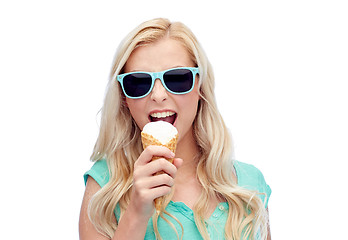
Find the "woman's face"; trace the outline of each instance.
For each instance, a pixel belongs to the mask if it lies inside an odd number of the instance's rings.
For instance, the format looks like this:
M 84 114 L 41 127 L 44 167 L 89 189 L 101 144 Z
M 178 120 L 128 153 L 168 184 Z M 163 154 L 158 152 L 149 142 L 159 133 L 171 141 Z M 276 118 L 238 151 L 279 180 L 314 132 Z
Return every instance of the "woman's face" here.
M 187 137 L 192 136 L 192 124 L 195 118 L 199 99 L 198 86 L 198 77 L 197 74 L 194 89 L 189 93 L 180 95 L 172 94 L 166 90 L 159 79 L 156 79 L 152 92 L 143 98 L 137 99 L 126 98 L 126 103 L 135 121 L 140 129 L 143 129 L 144 125 L 151 121 L 156 121 L 161 120 L 169 122 L 175 126 L 178 130 L 179 136 L 179 141 Z M 179 41 L 168 38 L 164 38 L 154 43 L 139 47 L 133 51 L 125 66 L 125 72 L 143 71 L 150 72 L 158 72 L 177 67 L 195 67 L 194 63 L 190 58 L 189 54 L 183 45 Z

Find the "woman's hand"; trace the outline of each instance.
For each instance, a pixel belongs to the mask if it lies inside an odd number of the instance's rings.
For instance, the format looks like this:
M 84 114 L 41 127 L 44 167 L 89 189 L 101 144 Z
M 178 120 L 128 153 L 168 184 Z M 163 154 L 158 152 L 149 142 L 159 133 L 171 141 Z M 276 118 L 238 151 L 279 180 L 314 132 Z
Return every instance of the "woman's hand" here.
M 133 186 L 130 203 L 128 207 L 133 210 L 143 218 L 148 219 L 152 216 L 154 209 L 154 199 L 164 195 L 169 194 L 173 185 L 177 170 L 181 165 L 183 161 L 182 159 L 173 157 L 175 156 L 168 148 L 160 146 L 148 146 L 141 154 L 134 165 Z M 164 158 L 174 158 L 173 163 L 173 164 Z M 152 156 L 160 157 L 158 160 L 152 161 Z M 161 171 L 165 172 L 163 174 L 155 175 L 156 173 Z

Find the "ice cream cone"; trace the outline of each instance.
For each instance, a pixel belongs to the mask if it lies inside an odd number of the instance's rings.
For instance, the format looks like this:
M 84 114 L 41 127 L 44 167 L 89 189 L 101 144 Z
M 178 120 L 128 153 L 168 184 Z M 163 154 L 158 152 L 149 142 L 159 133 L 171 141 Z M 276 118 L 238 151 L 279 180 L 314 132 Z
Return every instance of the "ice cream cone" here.
M 173 137 L 166 143 L 164 144 L 161 142 L 156 138 L 153 135 L 146 133 L 143 131 L 142 133 L 141 131 L 142 143 L 144 149 L 151 145 L 163 146 L 168 148 L 169 149 L 174 153 L 175 153 L 178 137 L 178 134 L 177 134 Z M 159 214 L 162 210 L 163 203 L 164 199 L 164 196 L 160 197 L 155 199 L 155 206 L 157 214 Z M 153 156 L 152 161 L 159 159 L 160 157 Z M 162 174 L 165 172 L 161 171 L 159 172 L 157 172 L 156 175 Z M 166 159 L 170 162 L 173 163 L 173 158 L 169 159 Z

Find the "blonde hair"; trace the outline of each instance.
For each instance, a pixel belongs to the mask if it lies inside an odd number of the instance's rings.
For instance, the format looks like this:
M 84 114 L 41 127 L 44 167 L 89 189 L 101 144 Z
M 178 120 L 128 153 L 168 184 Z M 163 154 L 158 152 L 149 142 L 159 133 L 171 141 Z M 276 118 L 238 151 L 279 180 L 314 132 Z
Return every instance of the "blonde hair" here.
M 204 216 L 208 211 L 207 207 L 210 200 L 216 198 L 226 200 L 229 206 L 228 217 L 225 227 L 225 239 L 254 239 L 257 233 L 262 239 L 266 239 L 267 233 L 267 215 L 265 207 L 262 201 L 257 195 L 258 193 L 239 187 L 233 178 L 232 143 L 230 135 L 217 108 L 214 93 L 214 80 L 212 68 L 203 50 L 193 34 L 186 26 L 178 22 L 171 23 L 166 19 L 154 19 L 141 24 L 128 35 L 120 45 L 115 56 L 102 111 L 100 130 L 91 159 L 95 161 L 106 158 L 109 169 L 110 179 L 108 183 L 95 194 L 90 203 L 89 214 L 92 222 L 99 231 L 111 239 L 118 225 L 113 220 L 113 216 L 116 205 L 119 204 L 122 216 L 130 200 L 130 190 L 132 186 L 132 179 L 134 163 L 142 151 L 140 130 L 134 121 L 127 107 L 123 104 L 124 96 L 120 87 L 115 78 L 120 73 L 134 49 L 145 44 L 150 44 L 166 36 L 180 41 L 189 53 L 193 61 L 199 68 L 200 100 L 197 114 L 193 124 L 194 134 L 199 150 L 197 173 L 197 178 L 202 186 L 203 190 L 193 209 L 196 226 L 204 239 L 210 239 L 206 228 Z

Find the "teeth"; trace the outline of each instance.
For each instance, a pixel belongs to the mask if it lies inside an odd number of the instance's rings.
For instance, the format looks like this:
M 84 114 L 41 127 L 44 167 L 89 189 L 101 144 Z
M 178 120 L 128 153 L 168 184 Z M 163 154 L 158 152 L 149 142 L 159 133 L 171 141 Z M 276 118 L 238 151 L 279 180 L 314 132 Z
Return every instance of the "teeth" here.
M 161 112 L 153 113 L 152 112 L 151 117 L 158 118 L 163 118 L 171 116 L 175 114 L 175 112 L 169 111 L 165 112 Z

